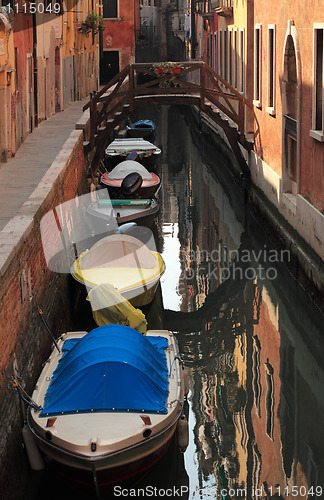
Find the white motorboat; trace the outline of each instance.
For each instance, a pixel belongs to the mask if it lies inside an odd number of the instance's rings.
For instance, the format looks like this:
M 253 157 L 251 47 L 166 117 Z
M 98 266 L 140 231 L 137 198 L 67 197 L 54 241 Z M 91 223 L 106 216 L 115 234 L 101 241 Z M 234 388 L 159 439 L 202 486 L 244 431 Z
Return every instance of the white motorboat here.
M 34 407 L 29 407 L 27 421 L 39 448 L 48 457 L 61 464 L 71 478 L 86 483 L 100 485 L 118 482 L 148 468 L 160 458 L 170 442 L 183 411 L 184 393 L 184 383 L 183 368 L 175 338 L 168 330 L 148 331 L 146 336 L 124 325 L 105 325 L 89 332 L 72 332 L 63 334 L 57 343 L 59 351 L 54 348 L 39 377 L 32 396 Z

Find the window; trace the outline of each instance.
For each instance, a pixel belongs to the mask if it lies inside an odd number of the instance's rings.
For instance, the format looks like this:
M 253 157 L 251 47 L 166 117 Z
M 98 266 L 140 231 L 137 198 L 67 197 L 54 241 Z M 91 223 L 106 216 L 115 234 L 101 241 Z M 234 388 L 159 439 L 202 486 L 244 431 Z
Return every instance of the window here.
M 223 35 L 224 39 L 223 37 L 224 56 L 224 67 L 223 76 L 226 81 L 228 78 L 228 62 L 227 58 L 228 54 L 227 35 L 227 31 L 225 30 L 224 30 Z
M 117 18 L 118 16 L 118 0 L 103 0 L 103 17 L 106 18 Z
M 229 82 L 231 86 L 233 82 L 233 32 L 231 31 L 229 31 Z
M 223 75 L 223 32 L 224 31 L 220 30 L 219 35 L 219 72 L 222 77 Z
M 238 64 L 237 66 L 238 58 L 238 53 L 237 34 L 237 29 L 235 29 L 234 34 L 234 86 L 236 90 L 238 87 Z
M 245 30 L 241 29 L 240 34 L 240 52 L 241 62 L 240 67 L 241 65 L 240 78 L 240 90 L 243 94 L 244 90 L 245 68 L 245 60 L 244 53 L 245 55 L 244 38 L 244 31 Z
M 254 397 L 254 402 L 257 416 L 260 418 L 261 416 L 261 410 L 260 405 L 261 393 L 262 389 L 260 379 L 260 359 L 261 345 L 258 337 L 253 335 L 253 343 L 252 366 L 252 386 Z
M 254 99 L 253 104 L 258 107 L 261 107 L 261 25 L 255 25 L 254 44 Z
M 268 78 L 267 93 L 267 106 L 266 111 L 270 113 L 271 115 L 275 115 L 275 25 L 269 25 L 268 28 L 268 69 L 267 74 Z
M 139 38 L 141 41 L 141 47 L 143 47 L 148 44 L 149 34 L 149 18 L 145 17 L 142 17 L 141 19 L 140 34 Z
M 287 145 L 287 159 L 288 175 L 291 180 L 295 182 L 297 182 L 297 142 L 296 137 L 290 134 L 287 134 L 287 139 L 286 137 Z
M 217 56 L 218 52 L 217 39 L 217 32 L 215 32 L 214 35 L 214 56 L 213 67 L 214 71 L 218 72 L 217 63 Z
M 86 0 L 78 0 L 76 3 L 76 18 L 77 22 L 81 22 L 85 21 L 87 13 L 87 5 L 85 1 Z
M 324 39 L 323 35 L 324 31 L 324 24 L 314 24 L 314 62 L 313 85 L 313 99 L 312 122 L 313 130 L 310 131 L 310 135 L 314 138 L 324 143 L 324 111 L 323 98 L 324 76 L 324 65 L 323 61 L 324 55 Z
M 208 63 L 210 67 L 213 67 L 213 57 L 214 59 L 213 52 L 214 47 L 213 42 L 213 34 L 210 34 L 210 55 Z
M 265 365 L 267 389 L 265 403 L 266 407 L 266 433 L 271 440 L 273 440 L 274 414 L 274 375 L 273 377 L 274 372 L 273 368 L 268 361 Z
M 67 13 L 68 15 L 67 2 L 69 0 L 63 0 L 63 21 L 66 25 L 68 21 L 68 18 Z

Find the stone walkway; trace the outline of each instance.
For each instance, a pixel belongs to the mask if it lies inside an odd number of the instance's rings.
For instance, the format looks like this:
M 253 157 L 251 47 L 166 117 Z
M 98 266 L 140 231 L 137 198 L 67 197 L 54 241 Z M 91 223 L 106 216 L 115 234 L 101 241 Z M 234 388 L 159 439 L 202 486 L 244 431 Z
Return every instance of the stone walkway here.
M 63 145 L 68 138 L 76 123 L 83 114 L 82 107 L 88 102 L 88 98 L 81 101 L 77 101 L 70 104 L 64 111 L 60 112 L 40 123 L 28 137 L 18 150 L 15 157 L 10 159 L 7 163 L 0 163 L 0 232 L 15 214 L 17 214 L 24 202 L 26 202 L 43 177 L 60 151 Z

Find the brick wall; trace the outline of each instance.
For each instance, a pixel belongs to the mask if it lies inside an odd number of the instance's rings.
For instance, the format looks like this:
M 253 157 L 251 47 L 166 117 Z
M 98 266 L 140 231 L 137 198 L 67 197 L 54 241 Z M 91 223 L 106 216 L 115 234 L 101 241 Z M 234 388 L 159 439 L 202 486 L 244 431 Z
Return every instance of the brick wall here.
M 29 199 L 23 206 L 19 213 L 10 221 L 0 234 L 0 370 L 0 485 L 5 485 L 4 498 L 17 500 L 23 497 L 28 468 L 26 457 L 21 448 L 22 411 L 18 398 L 10 383 L 10 378 L 14 373 L 13 365 L 16 364 L 24 386 L 30 395 L 41 369 L 41 365 L 48 356 L 51 342 L 48 334 L 37 312 L 36 303 L 40 306 L 55 336 L 69 329 L 72 321 L 73 305 L 69 291 L 70 283 L 68 274 L 53 273 L 47 267 L 42 249 L 40 230 L 40 221 L 43 215 L 59 204 L 85 192 L 86 182 L 86 171 L 83 153 L 83 131 L 75 130 L 71 134 L 53 164 Z

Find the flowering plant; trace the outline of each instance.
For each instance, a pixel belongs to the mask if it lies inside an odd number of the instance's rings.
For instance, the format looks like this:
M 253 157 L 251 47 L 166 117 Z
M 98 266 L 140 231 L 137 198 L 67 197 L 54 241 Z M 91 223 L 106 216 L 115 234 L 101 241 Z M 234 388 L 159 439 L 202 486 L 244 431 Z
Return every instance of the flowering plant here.
M 153 64 L 152 68 L 155 73 L 159 75 L 162 74 L 171 73 L 180 74 L 183 67 L 180 63 L 176 62 L 160 62 L 162 63 L 157 63 Z
M 88 14 L 85 20 L 81 25 L 82 26 L 78 30 L 86 34 L 90 33 L 92 30 L 94 34 L 95 34 L 99 32 L 99 31 L 103 31 L 105 28 L 102 18 L 97 14 L 93 11 L 89 13 Z

